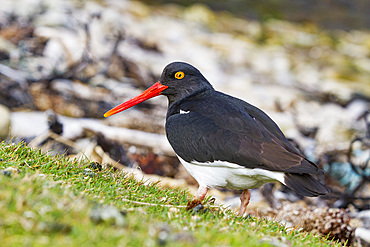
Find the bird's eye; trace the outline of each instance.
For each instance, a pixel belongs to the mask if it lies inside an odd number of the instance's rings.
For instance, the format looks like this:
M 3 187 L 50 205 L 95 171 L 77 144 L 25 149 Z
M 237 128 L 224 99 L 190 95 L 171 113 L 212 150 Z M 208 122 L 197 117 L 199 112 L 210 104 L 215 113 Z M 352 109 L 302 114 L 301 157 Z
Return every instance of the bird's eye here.
M 185 74 L 183 73 L 185 72 L 180 71 L 176 72 L 177 73 L 173 76 L 177 79 L 181 79 L 184 78 Z

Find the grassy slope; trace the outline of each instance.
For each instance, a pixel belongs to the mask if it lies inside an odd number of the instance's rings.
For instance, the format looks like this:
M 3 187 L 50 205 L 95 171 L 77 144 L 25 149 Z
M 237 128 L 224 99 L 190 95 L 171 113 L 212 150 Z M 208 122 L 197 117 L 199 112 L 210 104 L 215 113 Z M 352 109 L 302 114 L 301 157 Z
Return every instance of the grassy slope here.
M 162 188 L 156 185 L 147 185 L 136 181 L 128 174 L 106 170 L 86 173 L 85 169 L 90 163 L 73 161 L 62 157 L 53 157 L 30 148 L 23 144 L 12 144 L 0 143 L 0 189 L 0 232 L 1 246 L 104 246 L 155 246 L 159 245 L 178 246 L 233 246 L 341 246 L 323 238 L 296 231 L 288 231 L 278 223 L 254 217 L 238 217 L 228 210 L 213 209 L 196 213 L 177 207 L 186 205 L 189 196 L 186 191 Z M 94 223 L 89 216 L 94 209 L 103 207 L 111 204 L 126 213 L 124 225 L 119 226 L 112 220 L 101 223 Z M 123 199 L 165 205 L 174 205 L 169 207 L 141 205 Z M 211 205 L 205 205 L 206 209 Z

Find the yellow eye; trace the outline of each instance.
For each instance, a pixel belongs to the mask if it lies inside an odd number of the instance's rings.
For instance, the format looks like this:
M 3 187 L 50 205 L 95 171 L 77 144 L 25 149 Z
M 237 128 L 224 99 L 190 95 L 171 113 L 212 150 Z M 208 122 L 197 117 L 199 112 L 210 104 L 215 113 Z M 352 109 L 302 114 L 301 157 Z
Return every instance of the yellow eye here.
M 180 71 L 178 71 L 175 75 L 174 77 L 177 79 L 181 79 L 184 78 L 185 75 L 184 72 Z

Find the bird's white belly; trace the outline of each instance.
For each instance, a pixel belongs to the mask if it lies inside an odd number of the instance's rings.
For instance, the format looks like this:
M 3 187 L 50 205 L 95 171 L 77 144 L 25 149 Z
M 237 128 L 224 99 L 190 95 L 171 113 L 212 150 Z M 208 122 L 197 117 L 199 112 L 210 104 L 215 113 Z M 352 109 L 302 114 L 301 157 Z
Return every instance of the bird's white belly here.
M 284 184 L 284 172 L 275 172 L 257 168 L 253 169 L 248 168 L 235 164 L 223 161 L 207 162 L 203 163 L 195 161 L 187 162 L 178 156 L 179 159 L 186 169 L 197 181 L 201 185 L 209 187 L 221 187 L 240 190 L 257 188 L 268 182 L 279 181 Z

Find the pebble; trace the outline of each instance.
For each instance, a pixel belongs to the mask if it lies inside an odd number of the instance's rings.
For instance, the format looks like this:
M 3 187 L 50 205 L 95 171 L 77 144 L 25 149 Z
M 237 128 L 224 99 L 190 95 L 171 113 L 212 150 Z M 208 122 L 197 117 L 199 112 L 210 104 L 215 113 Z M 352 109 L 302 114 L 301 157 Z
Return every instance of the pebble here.
M 201 204 L 200 204 L 196 206 L 192 209 L 193 213 L 197 213 L 204 209 L 204 206 Z
M 0 171 L 0 175 L 1 174 L 5 176 L 12 176 L 12 175 L 20 173 L 20 170 L 17 168 L 12 167 L 8 167 L 5 169 Z

